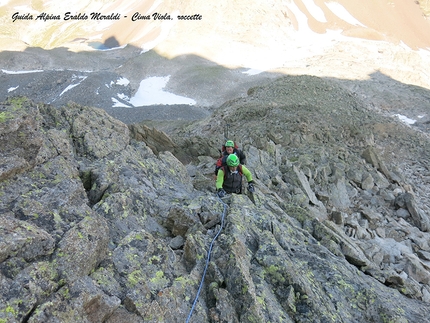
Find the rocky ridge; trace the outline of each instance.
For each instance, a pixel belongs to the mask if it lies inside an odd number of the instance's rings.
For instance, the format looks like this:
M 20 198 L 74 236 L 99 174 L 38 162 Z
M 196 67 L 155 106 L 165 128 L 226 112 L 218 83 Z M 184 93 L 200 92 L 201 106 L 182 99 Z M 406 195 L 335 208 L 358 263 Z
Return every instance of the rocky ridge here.
M 188 11 L 197 10 L 218 20 L 204 19 L 205 25 L 176 24 L 167 39 L 145 54 L 120 34 L 112 39 L 128 46 L 107 51 L 89 51 L 85 41 L 73 32 L 61 34 L 70 37 L 76 52 L 64 42 L 48 50 L 39 43 L 25 44 L 20 36 L 27 32 L 6 22 L 6 39 L 0 40 L 10 51 L 1 51 L 0 128 L 0 322 L 184 322 L 188 316 L 201 281 L 209 246 L 223 223 L 223 229 L 213 246 L 204 285 L 189 322 L 429 322 L 430 283 L 429 210 L 429 86 L 427 68 L 430 57 L 426 50 L 412 51 L 408 46 L 427 48 L 426 28 L 412 28 L 419 19 L 416 2 L 384 2 L 385 10 L 368 10 L 383 3 L 373 1 L 357 2 L 340 1 L 351 14 L 368 27 L 357 27 L 333 16 L 324 2 L 315 2 L 330 20 L 320 25 L 299 0 L 300 12 L 289 6 L 285 12 L 285 2 L 261 4 L 255 7 L 252 33 L 248 20 L 231 17 L 250 5 L 239 2 L 202 6 L 201 2 L 186 4 Z M 223 222 L 224 203 L 215 197 L 212 175 L 215 158 L 227 134 L 244 148 L 257 185 L 256 194 L 229 197 Z M 165 90 L 197 100 L 197 107 L 157 107 L 113 108 L 114 100 L 130 105 L 122 98 L 134 96 L 143 78 L 171 75 Z M 309 28 L 323 37 L 333 23 L 344 30 L 343 35 L 361 38 L 336 38 L 320 48 L 319 36 L 305 42 Z M 104 29 L 103 40 L 132 26 Z M 417 120 L 411 127 L 400 122 L 395 113 Z M 177 2 L 163 2 L 163 10 L 177 9 Z M 268 71 L 248 76 L 250 66 Z M 308 22 L 302 26 L 296 16 L 302 11 Z M 417 35 L 423 35 L 421 46 L 413 43 Z M 403 16 L 393 20 L 392 8 Z M 131 81 L 128 85 L 119 84 L 122 77 Z M 62 37 L 43 37 L 58 42 Z M 143 119 L 152 119 L 143 123 L 129 124 Z M 54 34 L 63 29 L 50 28 Z
M 1 248 L 0 261 L 0 322 L 184 322 L 188 316 L 201 281 L 210 244 L 223 223 L 222 232 L 214 244 L 203 288 L 189 322 L 428 322 L 430 295 L 429 196 L 428 135 L 374 110 L 352 92 L 327 79 L 307 76 L 279 78 L 270 84 L 249 89 L 248 96 L 228 101 L 207 118 L 174 128 L 170 124 L 168 134 L 144 124 L 126 125 L 100 110 L 71 103 L 59 109 L 23 98 L 11 98 L 0 105 L 1 160 L 0 177 Z M 223 202 L 215 196 L 212 175 L 214 162 L 227 128 L 229 136 L 243 147 L 257 185 L 256 194 L 232 195 Z M 228 205 L 224 218 L 224 202 Z

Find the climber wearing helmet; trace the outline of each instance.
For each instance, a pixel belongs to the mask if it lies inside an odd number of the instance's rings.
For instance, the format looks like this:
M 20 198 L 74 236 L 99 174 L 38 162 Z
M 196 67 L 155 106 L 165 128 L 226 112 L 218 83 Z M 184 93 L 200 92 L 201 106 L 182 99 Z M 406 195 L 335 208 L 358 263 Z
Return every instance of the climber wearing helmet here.
M 241 165 L 238 157 L 234 154 L 230 154 L 226 160 L 227 166 L 222 166 L 219 170 L 217 176 L 216 185 L 217 193 L 219 197 L 224 197 L 228 193 L 233 193 L 242 194 L 242 178 L 244 174 L 246 178 L 248 183 L 248 191 L 252 193 L 254 189 L 253 181 L 251 172 L 243 165 Z
M 227 140 L 223 147 L 222 153 L 219 159 L 217 160 L 215 170 L 215 176 L 217 176 L 218 172 L 218 170 L 223 166 L 227 166 L 226 162 L 227 158 L 230 154 L 232 154 L 236 155 L 239 159 L 240 164 L 245 165 L 246 163 L 246 156 L 243 152 L 243 151 L 238 148 L 232 140 Z
M 225 152 L 229 155 L 233 153 L 235 148 L 234 146 L 235 146 L 233 141 L 232 140 L 228 140 L 225 144 L 224 147 L 225 145 Z

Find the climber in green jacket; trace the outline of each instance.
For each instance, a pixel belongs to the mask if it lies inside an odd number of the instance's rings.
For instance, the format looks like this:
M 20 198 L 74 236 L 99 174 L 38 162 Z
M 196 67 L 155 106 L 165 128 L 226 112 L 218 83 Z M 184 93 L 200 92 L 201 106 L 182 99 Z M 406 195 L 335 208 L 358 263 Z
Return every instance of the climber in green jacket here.
M 227 165 L 220 168 L 217 175 L 216 186 L 218 196 L 222 198 L 228 193 L 242 194 L 242 178 L 244 174 L 246 178 L 248 183 L 248 191 L 252 193 L 254 192 L 254 185 L 251 172 L 243 165 L 241 165 L 238 157 L 234 154 L 230 154 L 226 160 Z

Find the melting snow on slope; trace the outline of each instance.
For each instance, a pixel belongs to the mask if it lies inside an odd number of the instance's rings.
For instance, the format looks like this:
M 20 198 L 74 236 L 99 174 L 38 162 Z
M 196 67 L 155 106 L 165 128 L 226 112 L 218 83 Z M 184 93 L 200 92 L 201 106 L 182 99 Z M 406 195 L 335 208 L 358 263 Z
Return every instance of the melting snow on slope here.
M 119 99 L 113 98 L 112 97 L 112 102 L 114 103 L 112 107 L 121 107 L 130 108 L 131 106 L 124 103 L 124 102 L 117 100 Z M 118 98 L 126 102 L 130 101 L 129 100 L 129 97 L 126 95 L 122 93 L 117 94 Z
M 79 76 L 73 75 L 72 77 L 72 81 L 77 80 L 75 79 L 80 79 L 80 81 L 79 82 L 75 84 L 71 84 L 66 87 L 60 94 L 61 97 L 65 92 L 66 92 L 71 89 L 77 86 L 83 82 L 87 77 L 88 76 Z
M 313 0 L 302 0 L 302 1 L 306 8 L 309 12 L 317 21 L 325 23 L 326 22 L 327 22 L 326 18 L 322 9 L 315 4 Z
M 8 93 L 13 91 L 17 89 L 19 86 L 19 85 L 15 87 L 11 87 L 8 89 Z
M 241 73 L 251 75 L 256 75 L 261 73 L 265 71 L 264 70 L 252 68 L 250 69 Z
M 119 93 L 118 92 L 117 97 L 123 101 L 120 101 L 116 98 L 112 97 L 111 99 L 113 103 L 112 107 L 120 107 L 131 108 L 130 104 L 126 104 L 125 102 L 129 102 L 129 97 L 123 93 Z M 111 81 L 110 84 L 105 84 L 109 89 L 112 85 L 116 85 L 127 86 L 130 82 L 127 78 L 121 77 L 115 82 Z
M 276 57 L 272 51 L 270 60 L 265 56 L 263 60 L 259 62 L 254 62 L 248 65 L 251 68 L 247 71 L 243 72 L 244 74 L 253 75 L 281 66 L 286 60 L 299 60 L 306 56 L 316 55 L 320 50 L 329 45 L 335 40 L 343 39 L 342 30 L 326 30 L 325 34 L 318 34 L 311 29 L 308 22 L 308 16 L 298 7 L 294 1 L 285 3 L 288 8 L 293 14 L 297 21 L 297 28 L 299 32 L 294 40 L 294 44 L 287 52 L 283 51 L 280 53 L 281 57 Z M 324 2 L 327 6 L 336 16 L 350 24 L 357 26 L 361 26 L 366 27 L 356 19 L 340 4 L 336 2 Z M 324 12 L 313 0 L 302 0 L 307 10 L 312 16 L 316 20 L 323 23 L 327 22 Z
M 182 104 L 194 105 L 197 103 L 192 99 L 164 91 L 163 90 L 170 78 L 170 75 L 165 77 L 150 77 L 141 81 L 139 88 L 134 96 L 129 99 L 123 94 L 118 94 L 118 98 L 135 106 L 163 105 Z M 131 107 L 115 98 L 111 99 L 114 103 L 113 107 Z M 117 81 L 117 84 L 126 85 L 130 82 L 124 78 Z
M 131 98 L 129 102 L 135 106 L 141 106 L 161 104 L 186 104 L 193 105 L 196 103 L 194 100 L 167 92 L 163 91 L 163 89 L 166 85 L 170 79 L 170 75 L 165 77 L 152 77 L 142 80 L 140 84 L 139 88 L 135 95 Z
M 336 2 L 326 2 L 327 7 L 337 16 L 341 19 L 348 23 L 352 25 L 358 25 L 363 27 L 367 27 L 361 23 L 355 18 L 340 4 Z
M 125 104 L 122 102 L 121 102 L 115 98 L 111 98 L 113 103 L 114 103 L 112 107 L 119 107 L 130 108 L 130 106 Z
M 11 71 L 2 69 L 1 71 L 6 74 L 19 74 L 34 73 L 43 72 L 43 70 L 37 70 L 21 71 Z
M 119 85 L 127 86 L 130 82 L 129 80 L 123 77 L 121 77 L 121 78 L 117 80 L 116 84 Z
M 397 117 L 401 120 L 401 121 L 407 124 L 411 125 L 415 123 L 417 121 L 412 119 L 411 119 L 403 115 L 397 114 L 393 115 Z

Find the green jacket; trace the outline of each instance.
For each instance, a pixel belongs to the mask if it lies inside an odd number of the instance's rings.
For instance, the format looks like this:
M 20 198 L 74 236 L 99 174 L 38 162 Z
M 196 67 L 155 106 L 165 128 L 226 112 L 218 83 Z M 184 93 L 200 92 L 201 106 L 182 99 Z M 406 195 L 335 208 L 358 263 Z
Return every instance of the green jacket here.
M 218 189 L 223 188 L 227 190 L 225 191 L 231 191 L 226 189 L 231 188 L 229 187 L 225 187 L 224 178 L 225 177 L 224 174 L 223 168 L 220 168 L 217 175 L 216 186 L 217 191 Z M 253 181 L 251 172 L 243 165 L 242 166 L 241 164 L 243 176 L 244 174 L 248 182 Z M 239 185 L 239 182 L 234 182 L 236 183 L 228 183 L 234 185 Z M 228 173 L 226 181 L 227 181 L 230 179 Z M 225 166 L 227 170 L 228 168 L 229 170 L 228 166 Z M 241 181 L 240 184 L 241 186 Z

